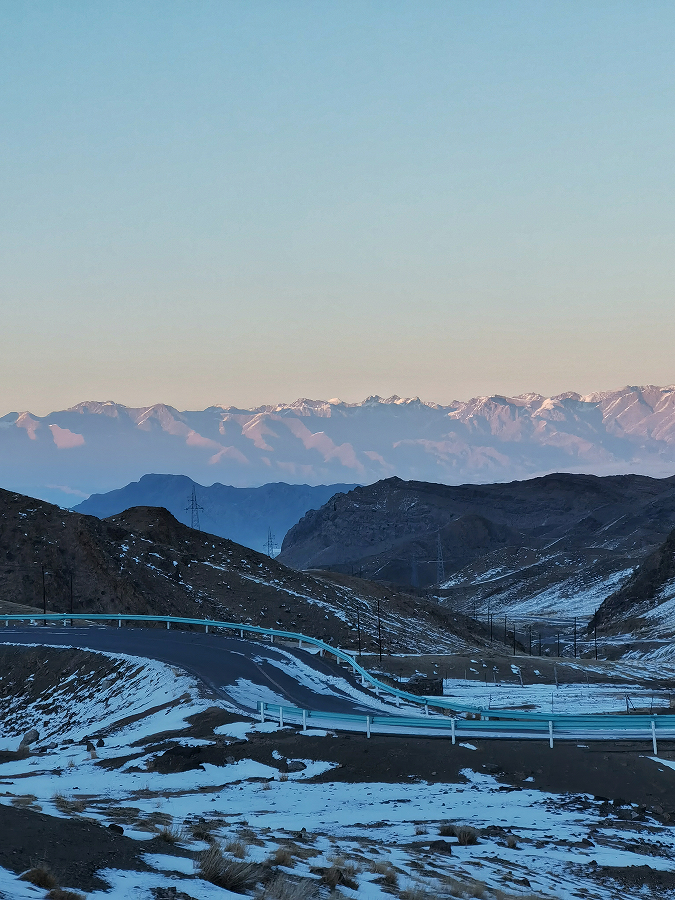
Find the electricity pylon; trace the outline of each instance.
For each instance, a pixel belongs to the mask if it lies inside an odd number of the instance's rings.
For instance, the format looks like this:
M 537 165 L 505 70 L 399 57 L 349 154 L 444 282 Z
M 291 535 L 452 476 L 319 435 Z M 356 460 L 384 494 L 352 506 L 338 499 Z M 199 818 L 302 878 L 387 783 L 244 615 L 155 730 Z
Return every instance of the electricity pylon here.
M 188 500 L 188 505 L 186 508 L 186 512 L 190 512 L 191 516 L 191 528 L 195 530 L 200 530 L 199 511 L 203 511 L 203 507 L 198 504 L 196 494 L 196 489 L 193 483 L 191 496 Z

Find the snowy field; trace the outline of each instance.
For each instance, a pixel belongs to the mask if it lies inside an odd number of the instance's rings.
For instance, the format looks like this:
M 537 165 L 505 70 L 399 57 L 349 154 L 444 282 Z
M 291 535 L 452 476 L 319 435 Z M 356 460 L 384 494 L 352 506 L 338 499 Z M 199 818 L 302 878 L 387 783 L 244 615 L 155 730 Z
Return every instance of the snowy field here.
M 241 897 L 202 879 L 194 861 L 214 841 L 224 849 L 225 857 L 271 866 L 280 878 L 297 882 L 306 893 L 284 895 L 280 888 L 260 888 L 258 896 L 278 900 L 288 897 L 329 897 L 324 871 L 337 868 L 347 875 L 332 896 L 368 900 L 479 897 L 486 898 L 625 898 L 621 886 L 590 879 L 588 873 L 601 866 L 645 866 L 670 872 L 675 851 L 674 831 L 631 806 L 623 808 L 621 817 L 587 795 L 555 795 L 537 790 L 535 777 L 529 776 L 518 789 L 506 788 L 491 775 L 467 766 L 457 783 L 428 783 L 412 777 L 408 783 L 311 783 L 311 777 L 332 771 L 335 764 L 297 757 L 298 771 L 284 772 L 250 758 L 163 775 L 151 765 L 167 742 L 189 748 L 245 739 L 251 747 L 260 734 L 274 737 L 279 731 L 273 723 L 262 725 L 243 719 L 217 727 L 211 737 L 194 737 L 188 718 L 215 706 L 215 700 L 201 697 L 199 685 L 190 677 L 159 663 L 118 656 L 109 658 L 117 677 L 94 683 L 62 684 L 54 695 L 59 700 L 37 746 L 48 750 L 0 764 L 0 803 L 41 811 L 56 819 L 82 817 L 104 825 L 123 822 L 124 834 L 142 845 L 167 830 L 173 835 L 165 853 L 150 851 L 143 857 L 151 871 L 139 872 L 110 869 L 98 872 L 110 889 L 89 892 L 89 899 L 118 898 L 154 899 L 159 888 L 171 888 L 197 900 Z M 23 729 L 44 722 L 44 710 L 36 705 L 13 709 L 9 703 L 3 711 L 0 748 L 15 750 Z M 15 900 L 43 897 L 44 893 L 4 869 L 0 871 L 0 897 Z M 616 703 L 600 692 L 590 699 L 583 685 L 560 687 L 560 703 Z M 500 698 L 546 704 L 551 699 L 535 690 L 504 685 Z M 461 847 L 447 823 L 475 828 L 478 843 Z M 88 751 L 80 742 L 95 730 L 105 734 L 104 745 Z M 120 768 L 105 767 L 105 762 L 133 754 Z M 188 854 L 179 857 L 170 852 L 173 842 Z M 648 898 L 656 894 L 638 890 L 631 896 Z M 582 692 L 577 696 L 565 692 L 573 687 Z

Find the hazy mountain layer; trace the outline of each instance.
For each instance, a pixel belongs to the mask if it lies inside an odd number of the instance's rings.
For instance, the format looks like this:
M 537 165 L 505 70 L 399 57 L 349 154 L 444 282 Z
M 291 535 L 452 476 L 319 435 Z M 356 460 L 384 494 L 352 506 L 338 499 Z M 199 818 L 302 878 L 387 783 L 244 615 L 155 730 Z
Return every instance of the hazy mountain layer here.
M 675 387 L 646 386 L 581 396 L 571 392 L 547 399 L 537 394 L 484 397 L 443 406 L 414 399 L 371 397 L 361 403 L 301 400 L 292 404 L 246 409 L 216 406 L 200 411 L 181 412 L 162 404 L 136 410 L 110 402 L 88 402 L 40 418 L 28 412 L 7 414 L 0 419 L 0 454 L 3 486 L 69 505 L 77 498 L 114 489 L 151 471 L 180 472 L 201 483 L 219 482 L 248 487 L 279 481 L 314 484 L 369 483 L 394 475 L 407 479 L 456 484 L 506 481 L 560 471 L 602 474 L 639 473 L 662 477 L 675 473 Z
M 207 487 L 197 484 L 185 476 L 149 474 L 123 488 L 104 494 L 94 494 L 73 509 L 78 512 L 104 518 L 118 514 L 131 507 L 141 506 L 164 507 L 179 521 L 187 525 L 191 525 L 190 497 L 195 486 L 201 530 L 229 539 L 258 551 L 266 550 L 269 528 L 280 545 L 285 533 L 310 509 L 317 509 L 337 493 L 351 490 L 356 485 L 346 484 L 310 486 L 306 485 L 270 484 L 255 488 L 237 488 L 217 483 Z
M 537 615 L 590 615 L 648 553 L 660 545 L 675 523 L 675 477 L 659 479 L 633 475 L 602 477 L 558 473 L 533 480 L 504 484 L 451 486 L 389 479 L 336 496 L 318 511 L 311 511 L 287 533 L 279 560 L 300 569 L 332 568 L 402 585 L 442 585 L 438 592 L 454 607 L 468 611 Z

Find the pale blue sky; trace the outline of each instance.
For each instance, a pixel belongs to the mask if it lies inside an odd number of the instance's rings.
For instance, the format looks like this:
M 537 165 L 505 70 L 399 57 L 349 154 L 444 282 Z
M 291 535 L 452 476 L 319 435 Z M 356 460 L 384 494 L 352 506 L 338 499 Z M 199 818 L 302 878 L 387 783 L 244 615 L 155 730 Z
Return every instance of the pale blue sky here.
M 112 399 L 135 406 L 164 401 L 185 409 L 220 403 L 247 405 L 292 400 L 299 396 L 358 400 L 371 393 L 413 395 L 442 402 L 483 393 L 589 391 L 636 383 L 675 382 L 674 204 L 675 8 L 671 2 L 366 2 L 236 2 L 55 2 L 13 2 L 0 5 L 0 281 L 4 345 L 0 360 L 0 413 L 28 407 L 39 414 L 86 399 Z

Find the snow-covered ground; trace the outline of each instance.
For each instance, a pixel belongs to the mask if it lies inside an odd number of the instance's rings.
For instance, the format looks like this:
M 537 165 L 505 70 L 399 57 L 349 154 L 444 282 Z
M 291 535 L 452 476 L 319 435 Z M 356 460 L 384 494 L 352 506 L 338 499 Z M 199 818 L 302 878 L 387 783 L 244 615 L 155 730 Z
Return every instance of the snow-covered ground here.
M 229 739 L 255 741 L 257 734 L 276 735 L 276 725 L 240 720 L 217 727 L 214 739 L 192 736 L 187 718 L 221 703 L 202 697 L 194 679 L 159 663 L 116 656 L 110 662 L 123 677 L 108 681 L 106 690 L 88 691 L 86 683 L 58 688 L 59 711 L 37 745 L 56 744 L 41 754 L 0 763 L 0 802 L 38 809 L 52 817 L 86 816 L 105 825 L 123 821 L 126 835 L 141 842 L 157 836 L 161 824 L 179 830 L 179 844 L 194 856 L 208 845 L 190 829 L 201 820 L 217 843 L 238 842 L 248 861 L 267 862 L 279 847 L 290 850 L 286 864 L 275 864 L 280 873 L 320 884 L 320 869 L 336 865 L 349 869 L 354 886 L 340 885 L 341 896 L 357 900 L 384 900 L 417 889 L 417 897 L 500 897 L 570 898 L 584 896 L 605 900 L 627 896 L 618 886 L 588 878 L 591 870 L 604 866 L 643 866 L 670 871 L 675 850 L 675 832 L 629 807 L 620 821 L 587 796 L 559 796 L 537 790 L 536 775 L 525 778 L 520 790 L 507 790 L 477 764 L 464 769 L 457 783 L 430 783 L 412 778 L 409 783 L 310 783 L 309 778 L 332 770 L 333 763 L 301 759 L 304 769 L 281 774 L 274 766 L 247 759 L 165 775 L 151 767 L 159 741 L 194 747 Z M 145 856 L 150 872 L 100 871 L 110 890 L 90 892 L 89 899 L 128 898 L 152 900 L 154 889 L 172 887 L 200 900 L 240 897 L 199 878 L 191 860 L 155 850 Z M 16 750 L 18 724 L 32 726 L 43 713 L 32 706 L 8 711 L 11 728 L 1 723 L 0 746 Z M 0 870 L 0 896 L 22 900 L 45 895 L 6 870 Z M 449 822 L 477 828 L 478 844 L 461 847 L 455 838 L 439 836 L 439 828 Z M 79 743 L 95 726 L 95 733 L 106 732 L 104 744 L 93 753 Z M 525 695 L 543 704 L 547 697 L 516 685 L 500 688 L 519 701 Z M 120 768 L 107 768 L 100 763 L 129 754 L 133 745 L 136 756 Z M 452 855 L 430 844 L 435 840 L 451 844 Z M 470 689 L 471 683 L 460 683 L 457 690 Z M 577 686 L 583 701 L 587 686 Z M 638 890 L 633 897 L 655 896 Z M 559 690 L 562 700 L 571 684 Z M 591 701 L 597 710 L 600 693 Z

